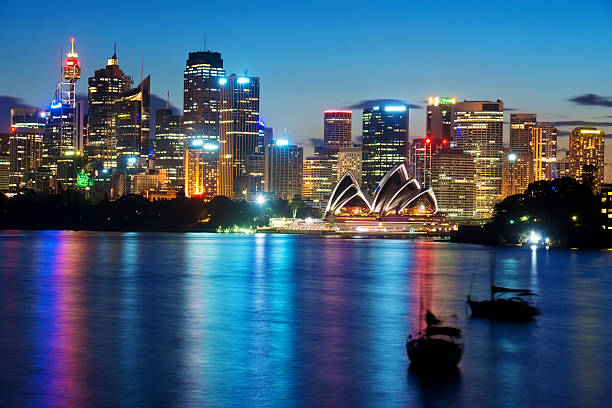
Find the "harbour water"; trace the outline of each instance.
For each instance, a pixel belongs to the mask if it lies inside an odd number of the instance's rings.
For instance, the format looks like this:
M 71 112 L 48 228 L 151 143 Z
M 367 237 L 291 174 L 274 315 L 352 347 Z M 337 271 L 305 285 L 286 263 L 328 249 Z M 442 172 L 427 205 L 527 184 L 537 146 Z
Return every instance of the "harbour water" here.
M 144 407 L 153 406 L 204 407 L 328 406 L 377 407 L 408 406 L 505 407 L 546 406 L 590 407 L 607 406 L 612 398 L 612 251 L 584 251 L 520 248 L 497 248 L 497 284 L 532 289 L 538 293 L 541 315 L 535 322 L 524 324 L 497 323 L 466 318 L 465 295 L 488 297 L 490 248 L 474 245 L 402 240 L 321 238 L 284 235 L 247 235 L 184 233 L 115 233 L 48 231 L 1 231 L 0 236 L 0 405 L 32 407 Z M 440 381 L 412 374 L 404 348 L 407 335 L 420 325 L 419 314 L 427 308 L 440 315 L 457 315 L 457 324 L 464 330 L 466 349 L 458 372 Z

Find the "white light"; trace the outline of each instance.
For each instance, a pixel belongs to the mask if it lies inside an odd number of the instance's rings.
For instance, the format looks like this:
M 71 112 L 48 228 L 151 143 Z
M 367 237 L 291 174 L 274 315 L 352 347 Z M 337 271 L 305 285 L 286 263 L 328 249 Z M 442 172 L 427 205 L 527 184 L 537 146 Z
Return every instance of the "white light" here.
M 258 195 L 256 198 L 256 202 L 261 205 L 261 204 L 265 203 L 266 200 L 264 196 L 262 195 Z
M 541 235 L 533 231 L 531 231 L 529 237 L 529 241 L 533 244 L 538 244 L 542 238 Z
M 510 153 L 508 156 L 508 160 L 511 161 L 515 161 L 517 159 L 517 155 L 514 153 Z
M 202 146 L 204 143 L 205 142 L 201 139 L 195 139 L 193 140 L 192 141 L 192 146 Z
M 402 112 L 406 111 L 406 106 L 385 106 L 384 109 L 387 112 Z
M 250 79 L 247 77 L 239 77 L 237 80 L 238 84 L 246 84 L 250 82 Z
M 278 146 L 287 146 L 289 145 L 289 141 L 286 139 L 279 139 L 274 143 Z
M 225 85 L 227 83 L 227 79 L 222 77 L 223 78 L 219 78 L 219 85 Z
M 131 164 L 132 165 L 136 163 L 137 159 L 134 157 L 129 157 L 127 160 L 128 164 Z
M 218 149 L 218 145 L 211 143 L 207 143 L 203 145 L 203 148 L 206 150 L 216 150 Z

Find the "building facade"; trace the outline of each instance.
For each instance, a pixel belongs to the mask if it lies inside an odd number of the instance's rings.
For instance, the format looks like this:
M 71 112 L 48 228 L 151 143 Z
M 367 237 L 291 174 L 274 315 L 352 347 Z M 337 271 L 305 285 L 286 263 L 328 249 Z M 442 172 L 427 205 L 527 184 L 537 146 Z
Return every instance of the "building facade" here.
M 431 169 L 433 156 L 443 149 L 449 147 L 449 139 L 435 139 L 428 137 L 413 140 L 409 150 L 409 167 L 412 177 L 418 181 L 423 187 L 431 187 Z
M 135 159 L 140 163 L 148 159 L 150 152 L 150 76 L 147 76 L 136 88 L 123 92 L 115 102 L 116 116 L 115 126 L 117 159 L 117 166 L 124 168 L 131 160 Z
M 212 199 L 217 194 L 217 185 L 216 181 L 217 177 L 217 168 L 215 160 L 210 157 L 217 156 L 217 151 L 218 147 L 215 143 L 204 142 L 204 139 L 192 139 L 184 150 L 184 188 L 186 197 L 200 196 L 206 200 Z
M 348 110 L 326 110 L 324 113 L 324 143 L 327 148 L 333 150 L 338 150 L 341 148 L 352 147 L 352 111 Z
M 387 105 L 383 106 L 374 106 L 363 110 L 362 178 L 364 190 L 371 194 L 377 186 L 380 179 L 395 166 L 407 161 L 407 150 L 409 134 L 409 112 L 406 105 Z
M 452 110 L 458 99 L 454 97 L 429 97 L 426 109 L 426 136 L 434 140 L 445 140 L 450 144 L 452 137 Z
M 277 197 L 289 200 L 297 196 L 301 196 L 303 191 L 303 147 L 295 145 L 290 145 L 288 141 L 283 139 L 277 139 L 274 143 L 266 146 L 265 155 L 265 192 L 273 194 Z
M 493 213 L 494 205 L 502 199 L 502 167 L 503 145 L 503 101 L 465 101 L 456 103 L 453 115 L 453 130 L 456 146 L 460 149 L 474 158 L 476 175 L 475 179 L 476 193 L 474 218 L 479 219 L 489 219 Z
M 337 175 L 336 179 L 338 179 L 343 175 L 349 170 L 351 170 L 358 181 L 360 186 L 362 185 L 362 147 L 348 147 L 348 148 L 339 149 L 337 157 Z
M 556 178 L 557 133 L 557 130 L 551 122 L 539 122 L 531 129 L 532 135 L 531 141 L 533 174 L 532 181 L 549 180 Z
M 476 172 L 474 158 L 472 155 L 465 153 L 458 149 L 445 149 L 433 156 L 432 163 L 432 178 L 431 187 L 435 194 L 439 210 L 447 215 L 448 221 L 466 221 L 474 218 L 476 197 L 476 189 L 475 178 Z
M 166 171 L 166 176 L 169 182 L 173 185 L 175 189 L 183 189 L 184 185 L 184 164 L 185 136 L 182 131 L 183 125 L 183 117 L 179 115 L 174 115 L 172 109 L 167 108 L 155 110 L 155 146 L 154 150 L 155 154 L 155 167 Z
M 507 170 L 512 173 L 505 175 L 505 179 L 511 182 L 505 188 L 504 198 L 510 195 L 521 194 L 526 190 L 530 182 L 534 181 L 533 168 L 533 153 L 531 144 L 533 135 L 531 130 L 537 125 L 537 115 L 529 113 L 514 113 L 510 115 L 510 150 L 507 156 L 508 161 Z
M 594 192 L 599 192 L 604 180 L 604 148 L 605 132 L 599 129 L 590 127 L 576 127 L 570 135 L 569 149 L 570 161 L 570 176 L 582 183 L 589 181 L 587 178 L 591 178 L 592 185 Z
M 303 162 L 303 177 L 302 198 L 310 203 L 314 207 L 324 210 L 327 204 L 327 200 L 331 194 L 334 179 L 332 167 L 329 162 L 330 160 L 327 156 L 313 155 L 305 158 Z M 337 156 L 340 158 L 340 154 Z

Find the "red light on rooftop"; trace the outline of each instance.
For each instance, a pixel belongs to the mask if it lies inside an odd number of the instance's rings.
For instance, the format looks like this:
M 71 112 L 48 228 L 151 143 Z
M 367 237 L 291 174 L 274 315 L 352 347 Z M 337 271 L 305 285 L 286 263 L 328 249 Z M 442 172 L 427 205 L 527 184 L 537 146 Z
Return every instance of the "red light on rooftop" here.
M 445 144 L 447 144 L 448 143 L 446 139 L 443 139 L 442 143 Z
M 425 143 L 428 144 L 432 141 L 428 138 L 426 140 L 425 138 Z
M 10 130 L 11 132 L 15 132 L 16 130 L 16 128 L 15 127 L 11 127 Z
M 349 110 L 325 110 L 324 113 L 343 113 L 350 114 L 353 112 Z

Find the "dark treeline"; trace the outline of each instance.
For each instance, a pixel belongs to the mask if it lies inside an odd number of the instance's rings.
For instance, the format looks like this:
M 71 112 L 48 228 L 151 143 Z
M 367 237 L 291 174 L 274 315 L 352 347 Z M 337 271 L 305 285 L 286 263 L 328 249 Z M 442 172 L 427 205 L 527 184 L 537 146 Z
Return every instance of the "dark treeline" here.
M 601 215 L 600 198 L 593 194 L 588 183 L 582 184 L 571 178 L 567 177 L 548 181 L 539 181 L 530 184 L 523 194 L 519 194 L 508 197 L 496 205 L 492 221 L 483 226 L 462 226 L 453 237 L 453 241 L 479 243 L 491 245 L 516 244 L 524 240 L 533 231 L 551 240 L 553 245 L 567 247 L 612 247 L 612 233 L 602 229 L 603 220 Z
M 219 227 L 223 228 L 236 226 L 245 227 L 267 225 L 270 217 L 311 217 L 321 216 L 320 211 L 307 206 L 298 198 L 291 200 L 276 200 L 260 204 L 250 204 L 244 201 L 233 201 L 226 197 L 218 196 L 207 202 L 198 199 L 181 197 L 170 200 L 151 201 L 139 195 L 126 195 L 115 201 L 104 199 L 96 202 L 89 200 L 79 191 L 68 190 L 55 194 L 36 193 L 28 190 L 9 198 L 0 193 L 0 229 L 80 229 L 103 230 L 191 230 L 216 231 Z

